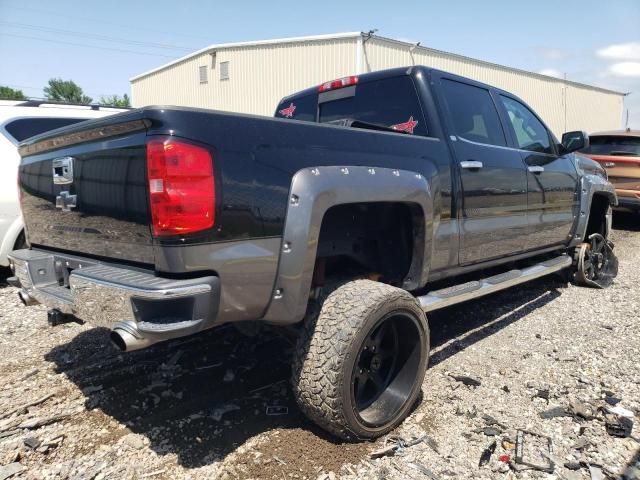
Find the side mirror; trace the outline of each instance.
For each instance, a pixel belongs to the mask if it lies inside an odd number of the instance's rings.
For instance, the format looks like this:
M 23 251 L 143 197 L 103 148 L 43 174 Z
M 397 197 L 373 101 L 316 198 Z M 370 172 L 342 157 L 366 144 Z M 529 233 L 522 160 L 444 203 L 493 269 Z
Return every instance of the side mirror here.
M 562 135 L 562 140 L 561 144 L 566 154 L 567 153 L 582 150 L 588 148 L 590 144 L 588 134 L 583 131 L 570 131 L 572 132 L 567 132 Z

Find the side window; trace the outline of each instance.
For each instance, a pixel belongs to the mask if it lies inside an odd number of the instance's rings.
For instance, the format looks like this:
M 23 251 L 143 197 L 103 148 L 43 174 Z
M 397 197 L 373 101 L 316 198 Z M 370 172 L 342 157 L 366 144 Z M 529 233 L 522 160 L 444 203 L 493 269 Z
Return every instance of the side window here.
M 25 139 L 48 131 L 66 126 L 86 120 L 87 119 L 71 118 L 58 118 L 37 117 L 33 118 L 23 118 L 17 119 L 5 125 L 6 130 L 16 141 L 20 142 Z
M 500 97 L 509 117 L 512 126 L 515 133 L 517 143 L 519 148 L 524 150 L 541 153 L 554 154 L 555 152 L 551 142 L 549 134 L 546 128 L 530 110 L 518 101 L 501 95 Z
M 506 146 L 505 135 L 495 106 L 488 90 L 471 85 L 443 78 L 443 89 L 446 102 L 451 115 L 456 135 L 467 140 L 480 143 L 501 146 Z
M 410 77 L 406 76 L 400 76 L 358 84 L 355 88 L 355 96 L 319 103 L 319 122 L 324 123 L 346 119 L 350 119 L 388 127 L 410 134 L 424 136 L 428 133 L 423 116 L 420 102 L 416 90 Z

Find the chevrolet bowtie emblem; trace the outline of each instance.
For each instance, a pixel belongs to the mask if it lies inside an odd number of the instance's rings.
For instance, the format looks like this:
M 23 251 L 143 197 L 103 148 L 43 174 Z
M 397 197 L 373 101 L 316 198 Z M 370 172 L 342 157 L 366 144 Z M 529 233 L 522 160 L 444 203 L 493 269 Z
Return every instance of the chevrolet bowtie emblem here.
M 66 212 L 72 211 L 70 210 L 76 207 L 77 195 L 70 195 L 68 191 L 62 191 L 56 198 L 56 208 L 59 208 Z

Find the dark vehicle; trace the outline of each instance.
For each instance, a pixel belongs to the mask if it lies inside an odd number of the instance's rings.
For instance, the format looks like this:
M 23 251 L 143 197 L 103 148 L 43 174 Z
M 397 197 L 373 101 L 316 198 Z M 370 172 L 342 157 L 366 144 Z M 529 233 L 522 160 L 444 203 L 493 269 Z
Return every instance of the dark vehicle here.
M 464 78 L 419 66 L 342 78 L 282 99 L 274 118 L 174 107 L 147 107 L 36 137 L 21 144 L 20 188 L 30 248 L 10 254 L 23 303 L 49 305 L 52 323 L 67 313 L 111 330 L 114 344 L 130 351 L 227 323 L 299 326 L 292 381 L 294 394 L 306 415 L 333 434 L 348 439 L 378 437 L 402 422 L 418 397 L 429 357 L 429 331 L 425 313 L 560 271 L 571 272 L 578 283 L 603 287 L 617 274 L 617 262 L 607 237 L 616 194 L 600 165 L 570 152 L 584 147 L 589 139 L 581 132 L 570 132 L 560 144 L 536 114 L 516 96 Z

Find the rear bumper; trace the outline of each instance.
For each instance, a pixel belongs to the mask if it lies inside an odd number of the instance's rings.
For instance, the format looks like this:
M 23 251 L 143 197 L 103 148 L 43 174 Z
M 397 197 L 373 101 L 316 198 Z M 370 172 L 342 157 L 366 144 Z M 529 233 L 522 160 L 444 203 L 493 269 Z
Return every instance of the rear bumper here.
M 184 280 L 169 279 L 155 276 L 152 272 L 102 264 L 90 259 L 36 250 L 18 250 L 11 253 L 9 257 L 23 293 L 35 301 L 68 314 L 72 314 L 92 325 L 124 332 L 135 339 L 135 348 L 142 348 L 154 343 L 191 334 L 210 327 L 216 323 L 220 294 L 220 282 L 218 277 L 210 276 Z

